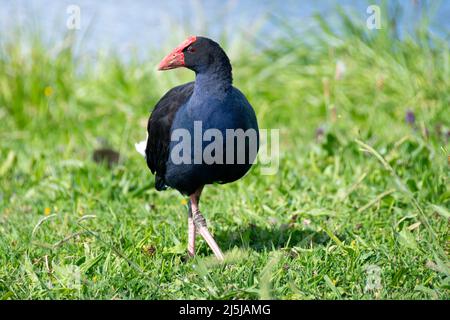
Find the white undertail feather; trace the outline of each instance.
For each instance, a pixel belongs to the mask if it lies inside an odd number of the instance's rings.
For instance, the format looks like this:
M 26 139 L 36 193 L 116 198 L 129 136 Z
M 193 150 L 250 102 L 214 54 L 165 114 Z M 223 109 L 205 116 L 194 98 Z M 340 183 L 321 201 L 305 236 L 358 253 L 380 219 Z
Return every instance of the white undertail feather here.
M 146 157 L 146 153 L 145 153 L 148 137 L 148 132 L 147 135 L 147 139 L 140 142 L 136 143 L 135 144 L 136 151 L 142 155 L 142 156 Z

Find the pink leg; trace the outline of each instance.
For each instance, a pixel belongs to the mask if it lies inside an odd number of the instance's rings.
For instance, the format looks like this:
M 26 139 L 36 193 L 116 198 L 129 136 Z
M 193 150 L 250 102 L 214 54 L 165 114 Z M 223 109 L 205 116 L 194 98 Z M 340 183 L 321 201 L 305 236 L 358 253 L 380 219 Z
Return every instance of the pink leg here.
M 190 202 L 193 220 L 194 222 L 196 231 L 202 236 L 214 253 L 218 260 L 223 261 L 224 259 L 223 254 L 218 246 L 216 242 L 208 230 L 205 219 L 201 213 L 199 209 L 199 201 L 201 193 L 203 188 L 201 188 L 194 193 L 195 194 L 190 195 Z
M 196 230 L 194 220 L 192 214 L 191 205 L 189 205 L 188 225 L 188 254 L 191 258 L 195 256 L 195 244 Z

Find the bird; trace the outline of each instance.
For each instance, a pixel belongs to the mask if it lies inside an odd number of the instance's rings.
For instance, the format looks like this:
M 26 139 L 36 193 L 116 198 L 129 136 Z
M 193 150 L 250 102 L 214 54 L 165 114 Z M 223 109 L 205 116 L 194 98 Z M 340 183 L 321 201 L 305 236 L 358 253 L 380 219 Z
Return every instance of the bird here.
M 150 115 L 147 127 L 147 140 L 136 144 L 136 149 L 145 156 L 148 168 L 155 177 L 155 188 L 160 192 L 170 187 L 189 197 L 188 206 L 188 257 L 195 257 L 195 241 L 197 233 L 202 236 L 218 260 L 224 261 L 224 255 L 209 231 L 204 217 L 199 208 L 200 197 L 205 185 L 230 183 L 240 179 L 249 171 L 257 156 L 260 141 L 258 124 L 255 111 L 243 93 L 232 85 L 232 67 L 228 56 L 218 43 L 206 37 L 200 36 L 190 36 L 162 59 L 157 69 L 161 71 L 183 67 L 192 70 L 195 74 L 195 80 L 172 88 L 158 101 Z

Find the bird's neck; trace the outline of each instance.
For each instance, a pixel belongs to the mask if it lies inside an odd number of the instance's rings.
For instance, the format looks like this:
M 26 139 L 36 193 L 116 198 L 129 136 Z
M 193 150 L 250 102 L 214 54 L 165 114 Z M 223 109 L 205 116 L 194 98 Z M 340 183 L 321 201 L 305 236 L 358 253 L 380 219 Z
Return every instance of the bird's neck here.
M 226 95 L 232 86 L 232 70 L 229 61 L 224 62 L 215 64 L 211 66 L 207 70 L 203 70 L 199 72 L 196 72 L 196 77 L 194 91 L 193 95 L 198 97 L 213 96 L 220 99 L 222 97 Z

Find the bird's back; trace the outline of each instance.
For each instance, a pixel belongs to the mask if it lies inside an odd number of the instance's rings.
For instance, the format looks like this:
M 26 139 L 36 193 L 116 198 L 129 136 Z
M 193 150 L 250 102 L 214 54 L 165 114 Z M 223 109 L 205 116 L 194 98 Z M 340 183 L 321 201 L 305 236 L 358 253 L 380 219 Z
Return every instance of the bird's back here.
M 155 176 L 155 188 L 162 191 L 165 187 L 164 177 L 166 172 L 166 163 L 169 156 L 169 152 L 171 129 L 173 121 L 177 112 L 189 99 L 193 92 L 194 86 L 194 82 L 191 82 L 175 87 L 168 91 L 159 101 L 152 112 L 148 122 L 147 129 L 148 135 L 147 144 L 145 152 L 147 165 Z

